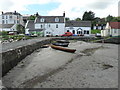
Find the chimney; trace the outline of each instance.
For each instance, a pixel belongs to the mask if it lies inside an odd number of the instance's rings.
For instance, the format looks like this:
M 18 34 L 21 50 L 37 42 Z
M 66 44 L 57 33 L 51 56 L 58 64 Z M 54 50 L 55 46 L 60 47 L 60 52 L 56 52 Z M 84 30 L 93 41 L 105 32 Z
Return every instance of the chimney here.
M 39 16 L 38 12 L 37 11 L 36 16 Z
M 14 13 L 16 14 L 16 10 Z
M 63 16 L 65 17 L 65 12 L 64 10 Z

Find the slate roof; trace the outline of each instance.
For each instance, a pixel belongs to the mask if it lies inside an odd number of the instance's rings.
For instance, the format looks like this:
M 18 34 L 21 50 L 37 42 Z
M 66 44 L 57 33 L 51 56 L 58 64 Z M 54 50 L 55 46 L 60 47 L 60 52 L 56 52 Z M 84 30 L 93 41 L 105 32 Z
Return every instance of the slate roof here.
M 65 27 L 91 27 L 91 21 L 68 21 L 65 23 Z
M 10 28 L 15 24 L 0 24 L 0 28 Z
M 5 13 L 1 14 L 3 15 L 22 15 L 20 13 L 16 12 L 7 12 Z
M 64 23 L 64 16 L 38 16 L 35 22 L 36 23 Z M 55 22 L 55 18 L 59 18 L 59 22 Z M 42 18 L 46 21 L 42 22 L 39 20 L 42 19 Z
M 26 28 L 29 28 L 33 30 L 35 29 L 34 26 L 34 20 L 29 20 Z
M 34 20 L 29 20 L 27 25 L 26 28 L 29 28 L 29 31 L 42 31 L 44 29 L 35 29 L 35 27 Z
M 109 23 L 111 28 L 114 29 L 120 29 L 120 22 L 111 22 Z

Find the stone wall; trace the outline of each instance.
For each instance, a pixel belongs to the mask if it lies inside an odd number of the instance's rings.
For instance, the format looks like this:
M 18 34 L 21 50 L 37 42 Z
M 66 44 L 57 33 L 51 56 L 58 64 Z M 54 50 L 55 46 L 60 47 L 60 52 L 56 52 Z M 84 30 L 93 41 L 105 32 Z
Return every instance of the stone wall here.
M 23 59 L 28 55 L 30 54 L 37 49 L 41 47 L 39 46 L 43 46 L 42 45 L 50 43 L 51 41 L 49 38 L 48 40 L 44 40 L 40 42 L 34 43 L 30 45 L 18 47 L 19 48 L 8 50 L 10 51 L 2 52 L 2 76 L 3 76 L 11 69 L 15 66 L 16 66 L 18 62 L 19 62 Z

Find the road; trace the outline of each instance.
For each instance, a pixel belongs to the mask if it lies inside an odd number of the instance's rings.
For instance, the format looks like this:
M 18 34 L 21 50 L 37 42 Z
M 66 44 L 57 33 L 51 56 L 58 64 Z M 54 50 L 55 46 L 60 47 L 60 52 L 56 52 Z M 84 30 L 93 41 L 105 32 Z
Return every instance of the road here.
M 70 53 L 52 49 L 51 47 L 43 49 L 39 49 L 34 52 L 30 55 L 28 56 L 24 59 L 6 75 L 3 78 L 3 82 L 4 86 L 14 88 L 63 88 L 117 88 L 118 86 L 118 45 L 114 44 L 108 44 L 92 43 L 88 43 L 81 41 L 69 41 L 71 42 L 69 46 L 69 48 L 74 48 L 78 50 L 74 53 Z

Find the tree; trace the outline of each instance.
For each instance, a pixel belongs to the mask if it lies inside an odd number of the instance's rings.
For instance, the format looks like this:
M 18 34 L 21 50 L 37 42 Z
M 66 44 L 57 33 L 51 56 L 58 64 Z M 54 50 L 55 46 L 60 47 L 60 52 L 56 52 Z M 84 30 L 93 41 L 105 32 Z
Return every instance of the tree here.
M 109 14 L 106 18 L 107 23 L 108 22 L 112 21 L 114 17 L 110 15 Z
M 30 15 L 32 16 L 28 17 L 28 20 L 35 20 L 36 16 Z
M 0 31 L 0 35 L 7 35 L 8 34 L 7 31 Z
M 65 21 L 69 21 L 71 19 L 67 17 L 66 16 Z
M 112 17 L 114 18 L 110 21 L 116 22 L 120 22 L 120 17 Z
M 92 21 L 94 20 L 95 16 L 94 12 L 91 11 L 87 12 L 88 11 L 84 12 L 82 19 L 83 21 L 87 20 Z
M 75 21 L 80 21 L 82 19 L 80 18 L 76 18 Z
M 25 27 L 19 24 L 16 26 L 16 28 L 18 32 L 19 33 L 20 33 L 24 34 L 25 32 Z

